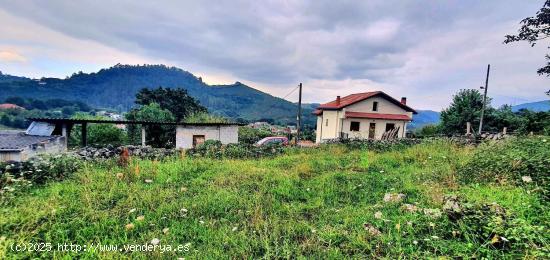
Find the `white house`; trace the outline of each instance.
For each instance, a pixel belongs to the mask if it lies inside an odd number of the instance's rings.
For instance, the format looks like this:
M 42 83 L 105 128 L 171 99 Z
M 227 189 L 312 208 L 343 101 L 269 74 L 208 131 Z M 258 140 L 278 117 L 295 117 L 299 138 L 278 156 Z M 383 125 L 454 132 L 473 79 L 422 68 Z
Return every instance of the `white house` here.
M 181 124 L 176 127 L 176 148 L 185 149 L 193 148 L 207 140 L 219 140 L 223 144 L 238 143 L 238 124 L 224 123 L 196 123 L 192 124 Z
M 397 128 L 397 138 L 405 137 L 407 123 L 412 120 L 412 115 L 418 113 L 414 110 L 406 105 L 406 98 L 404 97 L 399 101 L 381 91 L 369 92 L 353 94 L 343 97 L 337 96 L 336 100 L 320 105 L 313 113 L 317 115 L 316 142 L 320 143 L 326 140 L 343 137 L 348 138 L 381 139 L 384 132 Z

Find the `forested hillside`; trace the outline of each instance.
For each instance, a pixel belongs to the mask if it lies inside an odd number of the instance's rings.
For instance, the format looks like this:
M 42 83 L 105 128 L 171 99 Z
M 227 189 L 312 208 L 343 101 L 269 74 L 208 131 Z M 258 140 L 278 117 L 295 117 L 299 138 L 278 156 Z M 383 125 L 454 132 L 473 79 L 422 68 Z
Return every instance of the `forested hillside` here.
M 216 85 L 212 86 L 204 83 L 201 78 L 181 69 L 162 65 L 150 65 L 136 66 L 119 64 L 107 69 L 103 69 L 95 73 L 86 73 L 78 72 L 65 79 L 51 78 L 43 78 L 39 81 L 35 81 L 25 78 L 2 75 L 0 82 L 0 100 L 14 96 L 29 98 L 45 99 L 58 98 L 83 101 L 94 107 L 111 108 L 120 111 L 128 111 L 134 103 L 135 95 L 141 88 L 155 88 L 161 86 L 169 88 L 181 87 L 185 89 L 202 104 L 208 108 L 210 112 L 235 119 L 243 119 L 251 121 L 270 119 L 283 124 L 294 123 L 296 115 L 296 105 L 283 99 L 272 96 L 238 82 L 231 85 Z M 304 109 L 305 123 L 313 125 L 314 119 L 311 113 L 311 109 Z

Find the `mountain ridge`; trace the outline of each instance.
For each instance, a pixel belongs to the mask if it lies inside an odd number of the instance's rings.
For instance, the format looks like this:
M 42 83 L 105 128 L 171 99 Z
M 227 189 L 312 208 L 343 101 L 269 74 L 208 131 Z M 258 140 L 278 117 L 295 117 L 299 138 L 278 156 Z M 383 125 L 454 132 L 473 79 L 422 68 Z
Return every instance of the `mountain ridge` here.
M 296 105 L 289 101 L 268 94 L 239 82 L 227 85 L 209 85 L 203 82 L 202 78 L 180 68 L 161 65 L 124 65 L 118 64 L 109 68 L 102 69 L 96 72 L 88 73 L 78 72 L 64 79 L 54 78 L 42 78 L 38 80 L 32 80 L 28 78 L 2 75 L 0 79 L 0 100 L 13 96 L 44 99 L 51 98 L 62 98 L 70 100 L 84 101 L 92 106 L 113 109 L 120 111 L 127 111 L 134 105 L 135 95 L 141 88 L 155 88 L 159 87 L 174 88 L 180 87 L 185 89 L 203 105 L 208 108 L 210 112 L 237 120 L 242 119 L 249 121 L 268 120 L 283 124 L 295 124 L 295 117 Z M 307 108 L 304 112 L 304 123 L 313 126 L 315 120 L 311 113 L 311 109 Z

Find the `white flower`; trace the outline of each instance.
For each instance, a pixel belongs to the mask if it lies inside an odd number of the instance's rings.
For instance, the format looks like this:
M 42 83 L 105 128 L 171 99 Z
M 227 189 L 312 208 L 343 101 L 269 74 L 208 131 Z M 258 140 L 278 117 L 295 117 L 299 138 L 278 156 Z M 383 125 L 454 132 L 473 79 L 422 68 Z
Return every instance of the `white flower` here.
M 130 213 L 132 213 L 136 211 L 137 209 L 136 208 L 132 208 L 129 212 Z
M 414 240 L 413 243 L 415 245 L 419 244 L 418 243 L 418 241 Z
M 532 178 L 529 176 L 522 176 L 522 181 L 528 183 L 532 182 Z
M 378 211 L 374 214 L 374 217 L 377 219 L 381 219 L 382 217 L 382 212 Z
M 204 224 L 205 222 L 202 220 L 199 221 L 200 224 Z
M 151 183 L 154 181 L 150 179 L 146 179 L 145 182 L 146 183 Z
M 165 234 L 167 234 L 169 232 L 169 228 L 165 228 L 161 231 Z
M 236 226 L 232 228 L 233 233 L 234 232 L 237 231 L 238 227 Z
M 158 245 L 160 242 L 161 241 L 157 238 L 153 238 L 150 243 L 153 245 Z

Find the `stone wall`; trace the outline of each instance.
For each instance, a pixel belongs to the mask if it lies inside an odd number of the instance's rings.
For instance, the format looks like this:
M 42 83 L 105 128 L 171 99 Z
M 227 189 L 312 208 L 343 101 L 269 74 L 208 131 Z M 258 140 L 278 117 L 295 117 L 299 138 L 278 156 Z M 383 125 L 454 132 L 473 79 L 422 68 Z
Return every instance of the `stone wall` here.
M 169 156 L 176 154 L 176 149 L 154 148 L 147 146 L 136 146 L 130 145 L 117 147 L 110 145 L 101 148 L 89 147 L 84 147 L 71 152 L 76 155 L 82 159 L 87 160 L 107 159 L 119 157 L 124 149 L 128 149 L 129 155 L 145 159 L 157 159 Z

